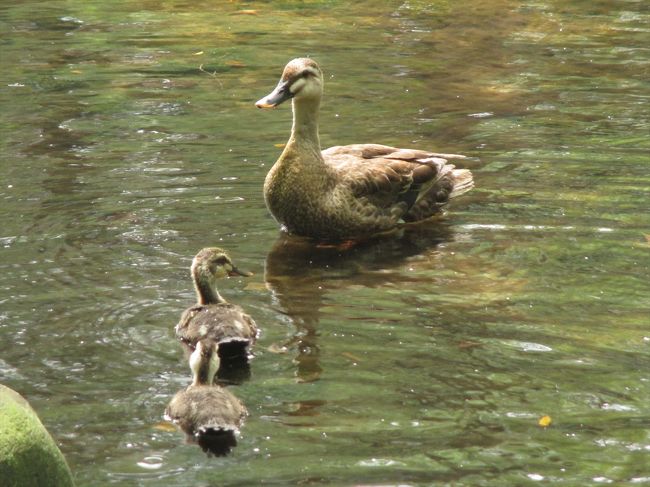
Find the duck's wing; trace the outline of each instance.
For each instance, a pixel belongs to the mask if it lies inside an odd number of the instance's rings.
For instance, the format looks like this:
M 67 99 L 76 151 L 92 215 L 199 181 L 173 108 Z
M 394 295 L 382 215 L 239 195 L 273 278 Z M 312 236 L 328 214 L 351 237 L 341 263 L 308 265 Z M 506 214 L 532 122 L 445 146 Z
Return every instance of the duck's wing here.
M 466 159 L 464 155 L 444 153 L 437 153 L 421 150 L 397 148 L 379 144 L 353 144 L 344 146 L 334 146 L 322 151 L 323 155 L 326 159 L 330 157 L 336 158 L 342 156 L 352 156 L 361 160 L 371 160 L 379 158 L 383 158 L 397 160 L 411 161 L 433 157 L 446 160 L 455 159 Z
M 454 166 L 447 163 L 447 159 L 461 159 L 465 156 L 450 154 L 441 154 L 418 150 L 398 148 L 375 144 L 357 144 L 345 146 L 335 146 L 322 152 L 325 162 L 337 171 L 341 179 L 349 185 L 356 198 L 366 197 L 375 205 L 387 208 L 401 203 L 405 213 L 425 195 L 432 191 L 436 196 L 432 199 L 443 205 L 448 200 L 453 190 L 454 183 L 452 175 Z
M 166 408 L 164 414 L 164 419 L 178 425 L 187 435 L 194 435 L 194 425 L 192 424 L 193 410 L 193 403 L 191 400 L 191 395 L 188 395 L 188 389 L 183 389 L 175 394 Z
M 179 321 L 175 327 L 175 331 L 177 335 L 184 333 L 189 327 L 193 319 L 205 306 L 197 304 L 188 308 L 183 312 Z
M 199 339 L 210 338 L 219 343 L 225 343 L 235 341 L 246 342 L 252 345 L 257 338 L 258 330 L 254 320 L 238 306 L 230 303 L 223 304 L 195 305 L 184 311 L 175 329 L 177 338 L 193 347 Z

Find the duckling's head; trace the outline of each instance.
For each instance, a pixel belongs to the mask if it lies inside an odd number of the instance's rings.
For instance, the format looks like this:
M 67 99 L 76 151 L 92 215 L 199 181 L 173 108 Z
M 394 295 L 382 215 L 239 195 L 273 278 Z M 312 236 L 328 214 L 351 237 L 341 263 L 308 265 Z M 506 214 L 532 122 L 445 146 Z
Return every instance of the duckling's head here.
M 209 339 L 205 339 L 197 342 L 196 346 L 189 359 L 189 362 L 193 377 L 192 385 L 211 385 L 218 370 L 220 365 L 220 361 L 218 353 L 218 343 Z
M 206 304 L 223 301 L 216 290 L 216 282 L 219 278 L 237 276 L 243 276 L 247 277 L 252 275 L 252 273 L 240 270 L 235 267 L 227 253 L 223 249 L 215 247 L 208 247 L 199 251 L 192 261 L 191 269 L 191 273 L 198 295 L 198 299 L 201 304 Z
M 270 94 L 256 102 L 257 108 L 273 108 L 287 100 L 292 98 L 298 101 L 305 100 L 318 100 L 321 98 L 323 89 L 323 78 L 322 73 L 317 63 L 311 59 L 307 58 L 297 58 L 290 61 L 285 67 L 280 80 L 275 89 Z

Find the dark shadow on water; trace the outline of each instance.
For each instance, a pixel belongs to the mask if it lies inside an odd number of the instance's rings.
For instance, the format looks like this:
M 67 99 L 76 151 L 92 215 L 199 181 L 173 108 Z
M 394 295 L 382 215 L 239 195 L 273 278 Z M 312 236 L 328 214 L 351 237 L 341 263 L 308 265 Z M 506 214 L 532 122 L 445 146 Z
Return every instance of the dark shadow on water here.
M 355 285 L 377 287 L 389 282 L 394 285 L 398 281 L 408 279 L 396 270 L 407 258 L 430 251 L 442 243 L 453 240 L 453 230 L 445 221 L 432 221 L 405 228 L 400 234 L 349 246 L 319 245 L 308 239 L 285 234 L 281 234 L 267 255 L 265 269 L 265 282 L 285 314 L 291 319 L 296 329 L 292 338 L 282 345 L 283 349 L 296 349 L 297 379 L 303 383 L 318 380 L 322 371 L 320 364 L 320 352 L 317 336 L 321 310 L 326 294 L 340 287 Z
M 251 376 L 251 368 L 248 356 L 246 353 L 231 356 L 226 360 L 221 362 L 220 366 L 215 379 L 216 383 L 223 386 L 230 385 L 239 385 L 249 380 Z
M 250 358 L 247 346 L 239 342 L 233 342 L 220 344 L 218 352 L 220 361 L 220 365 L 215 378 L 215 383 L 222 386 L 233 385 L 239 385 L 251 379 L 251 373 Z M 187 343 L 180 341 L 184 354 L 184 361 L 188 360 L 193 350 Z

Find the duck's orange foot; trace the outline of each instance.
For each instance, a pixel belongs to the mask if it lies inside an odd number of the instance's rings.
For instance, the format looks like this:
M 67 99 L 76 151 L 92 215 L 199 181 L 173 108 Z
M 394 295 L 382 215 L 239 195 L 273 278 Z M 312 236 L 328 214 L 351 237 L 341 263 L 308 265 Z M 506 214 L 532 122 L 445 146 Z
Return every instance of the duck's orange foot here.
M 359 240 L 351 239 L 340 242 L 333 243 L 329 243 L 323 242 L 316 244 L 316 247 L 322 249 L 334 249 L 340 251 L 347 251 L 355 247 L 362 242 Z

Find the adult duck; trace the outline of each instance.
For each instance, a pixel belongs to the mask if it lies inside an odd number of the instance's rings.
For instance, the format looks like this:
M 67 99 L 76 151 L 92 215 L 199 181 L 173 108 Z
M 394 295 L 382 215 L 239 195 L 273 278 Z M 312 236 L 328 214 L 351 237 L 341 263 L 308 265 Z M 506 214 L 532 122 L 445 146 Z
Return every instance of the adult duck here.
M 185 310 L 175 328 L 176 336 L 191 352 L 199 340 L 208 338 L 217 344 L 220 357 L 223 362 L 248 354 L 250 346 L 256 341 L 258 329 L 254 321 L 240 306 L 227 302 L 219 293 L 216 284 L 218 279 L 229 276 L 249 276 L 253 274 L 238 269 L 224 250 L 217 247 L 208 247 L 199 251 L 193 259 L 190 270 L 197 297 L 197 303 Z
M 456 169 L 446 159 L 464 159 L 462 155 L 434 153 L 420 150 L 404 149 L 375 144 L 359 144 L 334 147 L 321 151 L 318 128 L 319 109 L 323 91 L 323 74 L 317 63 L 309 58 L 297 58 L 287 64 L 275 89 L 255 104 L 259 108 L 273 108 L 292 98 L 293 123 L 290 137 L 280 157 L 266 176 L 264 187 L 265 201 L 272 215 L 288 232 L 325 241 L 357 240 L 393 230 L 405 223 L 421 221 L 441 212 L 442 208 L 449 200 L 470 190 L 473 186 L 472 173 L 466 169 Z
M 190 441 L 196 441 L 206 452 L 216 454 L 226 454 L 236 443 L 236 438 L 242 423 L 248 412 L 242 402 L 226 389 L 212 384 L 220 364 L 216 343 L 208 338 L 198 341 L 190 357 L 189 362 L 193 377 L 191 385 L 175 394 L 165 410 L 164 418 L 180 427 Z

